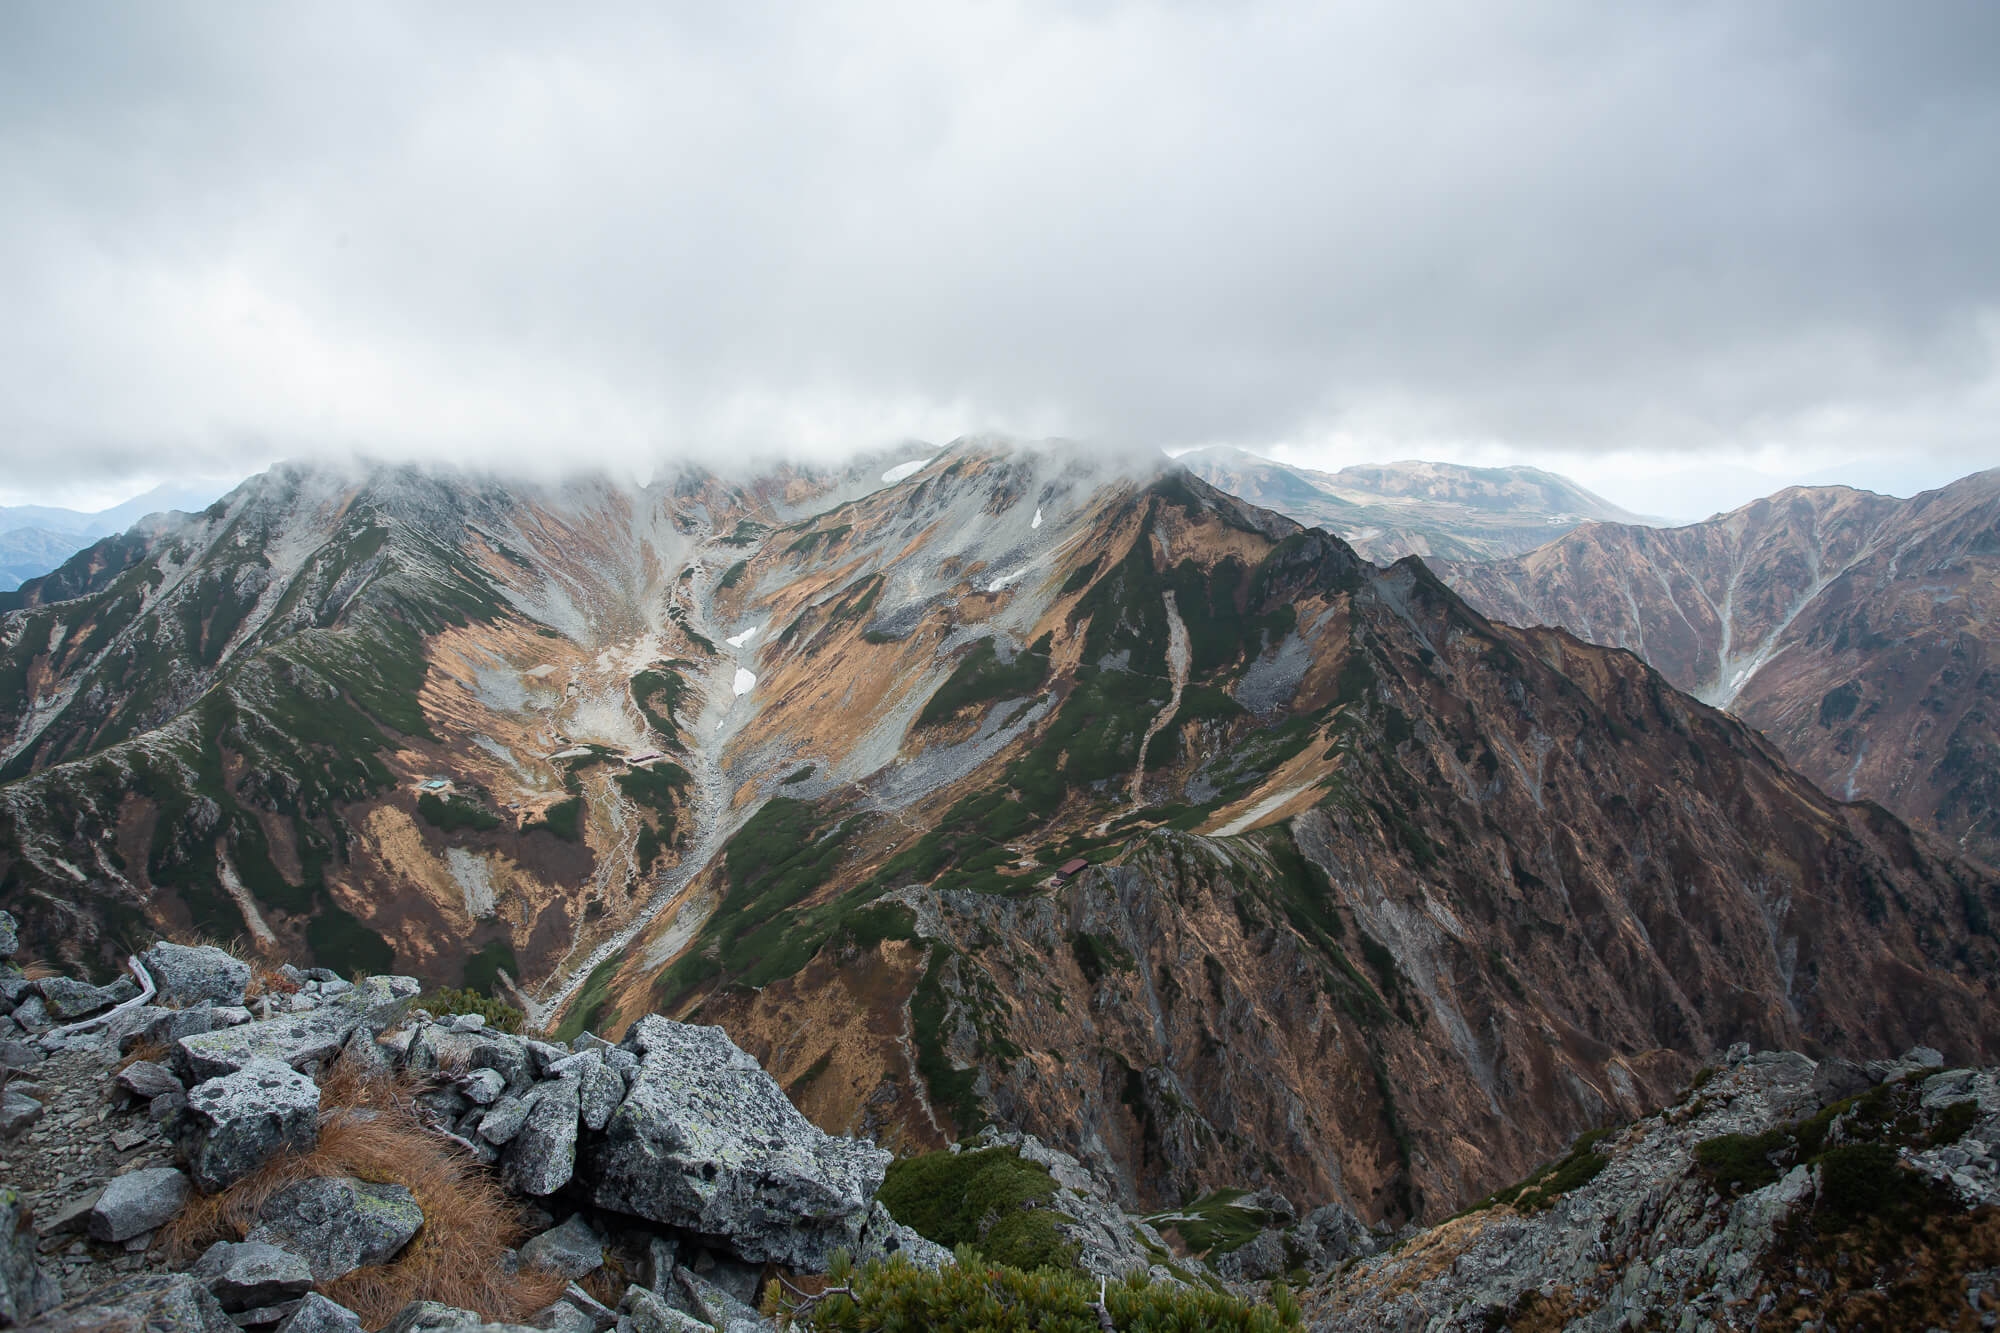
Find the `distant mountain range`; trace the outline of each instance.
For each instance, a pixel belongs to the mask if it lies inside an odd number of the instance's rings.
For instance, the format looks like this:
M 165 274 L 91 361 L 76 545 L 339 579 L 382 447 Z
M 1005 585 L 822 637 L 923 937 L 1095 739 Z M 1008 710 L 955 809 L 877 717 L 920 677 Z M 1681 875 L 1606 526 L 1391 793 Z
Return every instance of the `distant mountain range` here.
M 1418 461 L 1348 467 L 1332 474 L 1284 464 L 1233 448 L 1214 448 L 1181 455 L 1176 461 L 1212 485 L 1310 526 L 1322 527 L 1343 539 L 1367 560 L 1385 564 L 1410 554 L 1443 559 L 1489 560 L 1529 551 L 1588 521 L 1643 523 L 1649 520 L 1624 510 L 1559 475 L 1528 467 L 1482 468 Z
M 1444 1216 L 1560 1154 L 1577 1132 L 1660 1105 L 1730 1042 L 1880 1056 L 1926 1041 L 1956 1061 L 2000 1057 L 2000 882 L 1880 807 L 1822 793 L 1754 729 L 1682 692 L 1630 653 L 1483 617 L 1417 559 L 1373 566 L 1342 542 L 1172 469 L 1059 448 L 974 439 L 834 469 L 791 468 L 733 480 L 690 468 L 644 487 L 602 476 L 532 484 L 427 467 L 273 468 L 210 508 L 102 541 L 14 593 L 0 623 L 0 895 L 33 952 L 116 966 L 127 944 L 170 926 L 351 970 L 407 972 L 517 997 L 533 1023 L 614 1033 L 654 1010 L 723 1025 L 819 1124 L 911 1148 L 943 1145 L 994 1119 L 1044 1136 L 1102 1169 L 1134 1204 L 1169 1207 L 1220 1189 L 1282 1183 L 1291 1198 L 1343 1203 L 1370 1221 Z M 1449 499 L 1380 506 L 1457 517 L 1466 541 L 1497 542 L 1516 514 L 1581 517 L 1592 500 L 1538 475 L 1441 474 Z M 1418 483 L 1389 468 L 1372 495 Z
M 1509 623 L 1560 625 L 1582 638 L 1635 651 L 1676 685 L 1758 727 L 1823 788 L 1842 799 L 1871 797 L 1989 862 L 2000 865 L 2000 469 L 1904 500 L 1840 487 L 1792 488 L 1705 522 L 1669 529 L 1593 523 L 1525 556 L 1486 562 L 1439 562 L 1437 572 L 1484 613 Z
M 55 569 L 77 551 L 102 538 L 122 533 L 141 519 L 155 513 L 200 510 L 231 489 L 231 483 L 209 480 L 163 484 L 137 497 L 101 511 L 87 512 L 48 506 L 0 506 L 0 592 L 15 589 L 20 583 Z

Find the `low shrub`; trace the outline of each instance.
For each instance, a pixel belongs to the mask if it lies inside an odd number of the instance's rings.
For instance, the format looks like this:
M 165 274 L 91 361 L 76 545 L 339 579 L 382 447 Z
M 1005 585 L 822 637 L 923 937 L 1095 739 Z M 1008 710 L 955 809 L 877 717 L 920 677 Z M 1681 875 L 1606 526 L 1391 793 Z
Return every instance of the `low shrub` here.
M 945 1246 L 970 1245 L 985 1262 L 1027 1270 L 1045 1267 L 1070 1268 L 1075 1264 L 1075 1247 L 1060 1236 L 1055 1227 L 1064 1218 L 1049 1207 L 1057 1187 L 1045 1167 L 1023 1160 L 1012 1147 L 959 1152 L 933 1152 L 892 1163 L 877 1197 L 900 1223 Z
M 475 1014 L 485 1017 L 488 1026 L 509 1033 L 518 1033 L 524 1016 L 519 1008 L 471 989 L 443 987 L 425 994 L 418 999 L 418 1006 L 437 1016 Z
M 962 1252 L 960 1262 L 930 1273 L 901 1260 L 872 1262 L 858 1270 L 836 1261 L 827 1294 L 789 1324 L 819 1330 L 928 1330 L 947 1333 L 1100 1333 L 1100 1311 L 1120 1333 L 1181 1333 L 1193 1330 L 1217 1330 L 1223 1333 L 1279 1333 L 1304 1326 L 1296 1303 L 1280 1288 L 1269 1307 L 1203 1288 L 1150 1283 L 1143 1274 L 1103 1287 L 1100 1306 L 1100 1283 L 1087 1275 L 1044 1268 L 1033 1272 L 982 1262 L 971 1252 Z

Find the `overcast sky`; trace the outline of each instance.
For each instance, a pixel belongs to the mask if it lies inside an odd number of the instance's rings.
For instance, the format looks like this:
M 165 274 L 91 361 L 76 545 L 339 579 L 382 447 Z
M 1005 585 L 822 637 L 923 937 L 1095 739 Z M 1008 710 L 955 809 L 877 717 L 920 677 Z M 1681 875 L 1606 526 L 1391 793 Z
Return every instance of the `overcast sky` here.
M 1412 457 L 1546 465 L 1642 511 L 1696 516 L 1794 481 L 1848 481 L 1905 494 L 2000 461 L 2000 6 L 1989 3 L 1327 4 L 631 5 L 16 2 L 0 21 L 0 502 L 108 503 L 174 474 L 239 475 L 280 457 L 345 453 L 647 469 L 658 456 L 837 450 L 990 430 L 1180 448 L 1227 442 L 1317 466 Z

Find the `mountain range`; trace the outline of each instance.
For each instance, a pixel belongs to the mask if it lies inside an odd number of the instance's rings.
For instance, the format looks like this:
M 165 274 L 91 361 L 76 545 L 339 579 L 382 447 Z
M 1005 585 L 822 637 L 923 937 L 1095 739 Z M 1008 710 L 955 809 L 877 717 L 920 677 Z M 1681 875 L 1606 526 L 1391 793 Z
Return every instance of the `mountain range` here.
M 1149 461 L 974 439 L 936 453 L 730 479 L 690 469 L 643 487 L 600 477 L 539 485 L 418 467 L 272 469 L 210 508 L 102 542 L 17 593 L 0 629 L 0 892 L 36 948 L 106 967 L 156 926 L 233 937 L 350 970 L 407 972 L 507 995 L 555 1031 L 617 1030 L 652 1010 L 724 1025 L 822 1126 L 936 1146 L 995 1118 L 1058 1142 L 1150 1207 L 1273 1177 L 1374 1220 L 1439 1215 L 1523 1173 L 1585 1127 L 1660 1104 L 1710 1050 L 1735 1041 L 1869 1055 L 1925 1041 L 1968 1056 L 1993 1054 L 1996 882 L 1879 806 L 1823 794 L 1755 730 L 1685 694 L 1632 653 L 1486 618 L 1413 558 L 1378 568 L 1340 541 Z
M 1586 522 L 1648 523 L 1561 476 L 1530 467 L 1480 468 L 1420 461 L 1351 466 L 1332 473 L 1284 464 L 1236 448 L 1218 447 L 1183 454 L 1175 461 L 1210 484 L 1308 526 L 1324 528 L 1347 542 L 1361 557 L 1384 565 L 1409 554 L 1438 559 L 1486 560 L 1528 552 Z
M 163 484 L 128 501 L 93 513 L 49 506 L 0 506 L 0 592 L 11 591 L 24 581 L 52 571 L 80 549 L 102 538 L 123 532 L 142 519 L 157 513 L 203 508 L 230 488 L 226 483 L 197 481 Z

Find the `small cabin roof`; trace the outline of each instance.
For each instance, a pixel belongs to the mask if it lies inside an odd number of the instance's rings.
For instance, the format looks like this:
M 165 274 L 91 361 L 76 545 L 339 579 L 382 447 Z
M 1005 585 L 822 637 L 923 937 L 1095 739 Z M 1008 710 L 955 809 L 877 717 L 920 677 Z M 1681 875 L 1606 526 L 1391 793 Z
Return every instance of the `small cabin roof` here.
M 1070 860 L 1059 866 L 1057 870 L 1058 875 L 1066 879 L 1072 877 L 1087 867 L 1090 863 L 1084 858 L 1078 857 Z

